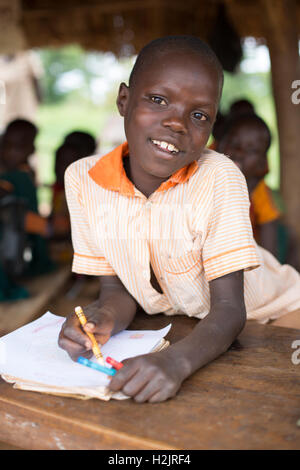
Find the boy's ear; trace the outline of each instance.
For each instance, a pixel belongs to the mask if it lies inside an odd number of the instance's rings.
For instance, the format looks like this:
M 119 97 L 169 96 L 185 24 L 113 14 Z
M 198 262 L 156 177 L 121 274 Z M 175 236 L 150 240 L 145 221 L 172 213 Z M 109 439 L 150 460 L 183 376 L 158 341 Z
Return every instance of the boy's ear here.
M 116 103 L 120 114 L 123 118 L 125 115 L 128 103 L 129 97 L 129 88 L 125 83 L 121 83 L 120 85 Z

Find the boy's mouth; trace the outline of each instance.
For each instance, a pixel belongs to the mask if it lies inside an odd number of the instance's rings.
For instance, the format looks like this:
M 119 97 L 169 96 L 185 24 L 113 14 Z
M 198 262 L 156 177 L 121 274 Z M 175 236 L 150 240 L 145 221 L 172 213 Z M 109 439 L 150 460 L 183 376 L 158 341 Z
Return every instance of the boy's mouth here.
M 168 153 L 175 155 L 179 153 L 180 151 L 174 144 L 164 141 L 154 140 L 156 139 L 151 139 L 151 142 L 160 149 Z

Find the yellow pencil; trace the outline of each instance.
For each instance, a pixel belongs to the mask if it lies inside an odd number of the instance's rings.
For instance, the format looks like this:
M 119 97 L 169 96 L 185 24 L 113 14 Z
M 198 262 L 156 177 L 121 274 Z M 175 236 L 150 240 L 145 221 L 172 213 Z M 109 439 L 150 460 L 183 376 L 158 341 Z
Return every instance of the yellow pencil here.
M 97 362 L 98 362 L 102 365 L 105 365 L 104 359 L 99 346 L 93 334 L 85 331 L 92 343 L 92 350 L 96 358 Z M 83 312 L 82 308 L 79 306 L 75 308 L 75 312 L 82 326 L 84 326 L 87 322 L 87 320 Z

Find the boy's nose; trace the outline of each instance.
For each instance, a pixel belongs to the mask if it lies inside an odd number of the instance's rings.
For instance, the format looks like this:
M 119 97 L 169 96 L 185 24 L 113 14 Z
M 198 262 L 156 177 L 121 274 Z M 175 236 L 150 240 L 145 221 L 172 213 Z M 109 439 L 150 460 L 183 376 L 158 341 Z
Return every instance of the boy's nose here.
M 187 132 L 186 123 L 185 125 L 184 118 L 180 116 L 171 115 L 173 116 L 171 116 L 165 117 L 162 121 L 162 125 L 169 128 L 173 131 L 177 133 L 186 134 Z

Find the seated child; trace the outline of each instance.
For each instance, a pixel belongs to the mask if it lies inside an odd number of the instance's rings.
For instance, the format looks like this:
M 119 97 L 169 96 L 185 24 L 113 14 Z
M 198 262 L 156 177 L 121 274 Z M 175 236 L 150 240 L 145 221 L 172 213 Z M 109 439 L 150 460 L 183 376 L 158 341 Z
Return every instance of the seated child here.
M 1 179 L 10 183 L 12 188 L 11 194 L 25 201 L 27 208 L 25 224 L 25 228 L 31 243 L 32 249 L 32 261 L 29 266 L 27 274 L 30 275 L 40 274 L 52 270 L 54 266 L 48 255 L 46 240 L 50 228 L 47 219 L 42 218 L 38 213 L 38 209 L 36 189 L 33 178 L 32 172 L 28 164 L 28 158 L 34 151 L 34 142 L 37 132 L 36 126 L 32 123 L 23 119 L 16 119 L 8 125 L 2 137 L 0 158 L 3 169 L 1 175 Z
M 259 245 L 268 250 L 282 263 L 287 262 L 287 256 L 286 237 L 283 238 L 284 227 L 281 221 L 281 212 L 271 190 L 264 181 L 264 177 L 268 172 L 267 152 L 271 143 L 271 134 L 267 125 L 262 119 L 253 113 L 235 116 L 228 119 L 224 127 L 223 134 L 218 146 L 217 150 L 229 156 L 236 164 L 245 176 L 249 192 L 250 200 L 250 217 L 255 239 Z
M 54 227 L 56 227 L 57 235 L 55 238 L 61 240 L 71 240 L 70 218 L 65 195 L 64 176 L 65 171 L 68 166 L 79 159 L 94 154 L 96 147 L 96 141 L 91 135 L 85 132 L 75 131 L 66 136 L 62 145 L 57 149 L 55 157 L 55 170 L 56 180 L 53 186 L 52 211 L 52 219 Z M 59 256 L 61 262 L 62 261 L 69 259 L 72 255 L 70 250 L 65 246 Z M 59 228 L 61 228 L 61 232 L 58 232 Z
M 66 169 L 70 164 L 78 159 L 76 149 L 72 145 L 68 144 L 62 144 L 57 150 L 55 156 L 55 170 L 56 180 L 52 188 L 53 189 L 52 204 L 52 219 L 54 222 L 54 224 L 59 226 L 63 224 L 66 228 L 66 230 L 63 234 L 65 238 L 69 238 L 70 234 L 70 220 L 65 196 L 64 181 L 64 174 Z
M 0 301 L 6 301 L 23 299 L 29 297 L 29 291 L 16 283 L 16 279 L 24 272 L 26 265 L 26 258 L 24 255 L 26 249 L 25 242 L 24 224 L 25 206 L 21 200 L 11 195 L 14 187 L 8 181 L 0 179 Z
M 129 85 L 121 84 L 117 99 L 118 109 L 124 120 L 127 142 L 103 157 L 92 156 L 79 160 L 68 167 L 65 177 L 67 201 L 69 206 L 74 250 L 73 272 L 100 276 L 100 299 L 83 309 L 89 321 L 83 330 L 75 314 L 71 313 L 63 324 L 58 341 L 74 361 L 79 355 L 92 356 L 91 343 L 84 331 L 91 331 L 102 345 L 112 335 L 128 327 L 140 307 L 150 315 L 161 313 L 168 315 L 184 314 L 200 320 L 189 335 L 162 351 L 127 359 L 108 385 L 112 391 L 121 390 L 138 402 L 161 402 L 175 395 L 187 377 L 226 351 L 244 327 L 246 318 L 267 322 L 300 308 L 300 275 L 290 266 L 283 266 L 268 252 L 254 242 L 249 215 L 249 196 L 244 176 L 230 158 L 205 148 L 217 113 L 223 82 L 223 73 L 220 63 L 210 48 L 198 38 L 189 36 L 170 36 L 151 41 L 140 53 L 129 78 Z

